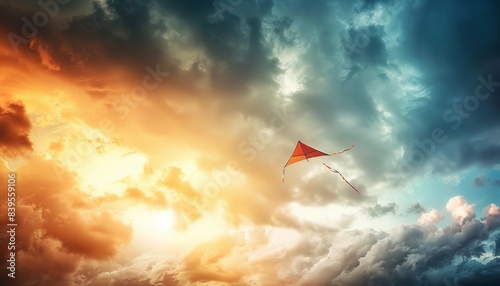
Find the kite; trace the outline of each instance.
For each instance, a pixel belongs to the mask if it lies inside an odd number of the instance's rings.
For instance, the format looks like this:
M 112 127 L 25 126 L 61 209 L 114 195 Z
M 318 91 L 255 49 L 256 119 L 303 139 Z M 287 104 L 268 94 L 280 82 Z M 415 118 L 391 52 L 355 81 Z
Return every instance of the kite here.
M 355 147 L 355 143 L 350 146 L 350 147 L 343 150 L 344 151 L 336 152 L 330 154 L 320 151 L 305 144 L 300 141 L 298 141 L 294 151 L 289 159 L 283 168 L 282 181 L 284 181 L 285 168 L 290 165 L 300 161 L 305 160 L 309 161 L 310 158 L 325 156 L 332 156 L 339 155 L 350 150 Z M 351 184 L 347 181 L 341 173 L 334 169 L 323 163 L 330 171 L 341 176 L 341 178 L 359 194 L 360 194 L 358 190 Z

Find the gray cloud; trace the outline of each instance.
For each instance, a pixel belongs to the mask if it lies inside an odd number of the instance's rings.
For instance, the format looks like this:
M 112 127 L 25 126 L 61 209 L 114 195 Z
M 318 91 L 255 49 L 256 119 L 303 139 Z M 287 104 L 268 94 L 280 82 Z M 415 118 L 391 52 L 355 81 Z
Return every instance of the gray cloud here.
M 495 256 L 500 256 L 500 236 L 497 236 L 496 240 L 495 241 Z
M 488 167 L 498 163 L 498 146 L 495 139 L 498 128 L 498 114 L 493 110 L 500 105 L 500 97 L 496 96 L 498 92 L 493 90 L 490 97 L 484 101 L 478 101 L 477 107 L 462 113 L 455 111 L 454 104 L 462 104 L 467 95 L 474 99 L 477 86 L 481 84 L 477 77 L 481 76 L 486 79 L 490 75 L 494 81 L 500 80 L 500 67 L 496 51 L 500 46 L 500 31 L 496 12 L 497 7 L 488 7 L 479 2 L 470 1 L 458 9 L 443 2 L 424 1 L 417 5 L 406 5 L 398 21 L 403 25 L 400 50 L 406 63 L 412 64 L 422 75 L 418 80 L 426 96 L 420 99 L 408 115 L 408 119 L 416 122 L 411 129 L 406 130 L 402 138 L 406 148 L 406 157 L 411 156 L 417 147 L 413 140 L 423 140 L 430 137 L 433 128 L 443 128 L 448 136 L 446 142 L 436 144 L 436 151 L 426 156 L 431 168 L 438 172 L 448 172 L 474 165 Z M 472 14 L 481 17 L 482 21 L 476 21 L 459 13 L 460 9 L 466 9 Z M 439 15 L 450 15 L 446 25 L 439 24 Z M 461 27 L 459 33 L 456 27 Z M 461 47 L 458 51 L 455 47 Z
M 406 212 L 408 214 L 421 214 L 427 211 L 426 210 L 426 209 L 419 204 L 421 203 L 416 203 L 408 208 Z
M 395 214 L 398 207 L 395 203 L 390 203 L 384 206 L 377 204 L 373 207 L 369 207 L 364 209 L 364 212 L 370 216 L 371 217 L 375 218 L 383 216 L 391 213 Z
M 500 186 L 500 180 L 498 179 L 493 179 L 488 177 L 484 175 L 480 175 L 480 176 L 475 177 L 473 181 L 473 184 L 478 187 L 483 187 L 486 185 Z
M 453 258 L 461 256 L 467 259 L 478 257 L 484 253 L 483 245 L 488 239 L 488 233 L 494 233 L 494 229 L 489 229 L 485 220 L 470 219 L 459 225 L 451 225 L 444 228 L 441 234 L 436 233 L 435 230 L 414 225 L 401 226 L 373 241 L 370 232 L 362 233 L 352 232 L 349 236 L 363 237 L 348 248 L 361 249 L 365 250 L 355 256 L 351 255 L 342 256 L 343 252 L 335 248 L 331 250 L 331 255 L 317 263 L 315 272 L 303 277 L 303 285 L 327 283 L 346 285 L 385 285 L 443 285 L 443 281 L 449 278 L 456 266 L 452 265 Z M 486 285 L 492 285 L 492 277 L 497 277 L 500 273 L 496 271 L 491 272 L 491 276 L 485 276 L 483 280 L 476 274 L 478 270 L 489 272 L 495 262 L 484 264 L 466 260 L 471 265 L 475 265 L 474 270 L 461 269 L 460 281 L 469 281 L 474 278 L 477 283 L 482 282 Z M 354 268 L 343 268 L 339 265 L 352 265 L 353 261 L 356 261 Z M 316 268 L 330 269 L 329 273 Z M 338 260 L 339 256 L 344 258 Z

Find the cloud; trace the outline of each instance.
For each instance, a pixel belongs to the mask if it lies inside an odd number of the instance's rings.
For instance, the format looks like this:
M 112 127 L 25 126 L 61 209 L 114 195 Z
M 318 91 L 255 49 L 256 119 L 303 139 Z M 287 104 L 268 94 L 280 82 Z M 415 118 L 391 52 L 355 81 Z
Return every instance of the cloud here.
M 391 213 L 395 214 L 398 207 L 395 203 L 390 203 L 384 206 L 377 204 L 373 207 L 369 207 L 364 209 L 364 212 L 370 216 L 370 217 L 375 218 L 383 216 L 387 214 Z
M 463 196 L 457 196 L 450 199 L 446 205 L 446 210 L 450 212 L 452 217 L 452 222 L 457 223 L 461 225 L 466 221 L 471 219 L 475 217 L 474 209 L 476 204 L 468 204 Z
M 488 177 L 484 175 L 480 175 L 480 176 L 475 177 L 473 183 L 476 187 L 483 187 L 488 184 L 491 185 L 496 186 L 500 186 L 500 180 L 498 179 L 493 179 Z
M 436 232 L 436 228 L 431 229 L 414 225 L 406 225 L 398 227 L 376 239 L 369 232 L 359 233 L 354 231 L 347 237 L 363 237 L 357 241 L 357 245 L 351 245 L 347 248 L 332 248 L 329 256 L 316 264 L 318 268 L 336 270 L 322 273 L 331 273 L 320 279 L 317 275 L 315 280 L 310 277 L 307 281 L 315 281 L 315 283 L 334 283 L 352 285 L 365 285 L 367 280 L 376 285 L 380 284 L 389 285 L 441 285 L 446 276 L 434 277 L 436 271 L 446 270 L 456 255 L 463 255 L 467 257 L 476 256 L 476 250 L 488 237 L 487 233 L 492 233 L 493 229 L 489 229 L 487 223 L 472 218 L 459 227 L 452 225 L 443 228 L 441 232 Z M 434 210 L 422 216 L 421 220 L 437 222 L 442 216 Z M 360 249 L 360 254 L 354 256 L 345 254 L 346 249 Z M 463 277 L 476 277 L 475 271 L 462 272 Z M 478 264 L 478 269 L 488 269 L 490 265 Z M 351 265 L 355 263 L 353 268 L 337 268 L 342 265 Z M 458 200 L 452 197 L 447 204 L 453 204 Z M 465 202 L 460 202 L 460 206 L 469 205 Z M 450 209 L 451 214 L 455 213 L 457 209 Z M 488 283 L 489 278 L 485 278 L 483 282 Z M 310 285 L 305 280 L 303 285 Z M 472 213 L 468 217 L 475 217 Z M 317 270 L 317 274 L 322 272 Z
M 44 43 L 39 40 L 36 37 L 31 40 L 29 45 L 30 49 L 35 50 L 37 51 L 40 57 L 41 63 L 50 70 L 55 71 L 60 71 L 60 67 L 54 60 L 47 50 L 47 48 Z
M 457 285 L 489 285 L 494 286 L 500 274 L 499 268 L 500 264 L 500 260 L 498 258 L 489 262 L 485 265 L 473 260 L 467 262 L 457 267 L 454 274 L 459 277 L 455 280 Z M 461 271 L 465 272 L 465 276 Z
M 436 209 L 422 215 L 418 225 L 403 225 L 396 227 L 389 232 L 380 232 L 368 229 L 364 230 L 349 230 L 333 231 L 324 229 L 320 232 L 305 232 L 290 246 L 278 248 L 269 243 L 271 238 L 265 227 L 254 226 L 246 230 L 229 233 L 208 239 L 187 252 L 178 263 L 179 267 L 167 271 L 179 284 L 218 283 L 262 285 L 279 285 L 285 283 L 293 285 L 324 285 L 328 284 L 363 285 L 368 281 L 374 285 L 443 285 L 443 281 L 458 275 L 458 281 L 474 281 L 492 285 L 493 277 L 498 277 L 498 271 L 494 270 L 495 260 L 479 263 L 477 259 L 484 254 L 484 246 L 489 243 L 489 235 L 494 233 L 500 226 L 474 218 L 464 221 L 462 225 L 457 225 L 453 220 L 451 225 L 440 228 L 435 224 L 444 217 Z M 486 211 L 496 219 L 500 217 L 496 212 L 497 205 L 492 205 Z M 477 277 L 478 270 L 491 274 L 483 277 Z M 453 263 L 459 257 L 463 257 L 463 262 L 458 264 Z M 457 198 L 451 198 L 447 204 L 455 204 Z M 468 205 L 467 202 L 460 202 L 460 206 Z M 450 208 L 452 214 L 457 210 Z
M 418 220 L 418 223 L 423 226 L 429 226 L 433 227 L 440 221 L 445 217 L 440 213 L 436 210 L 434 209 L 430 211 L 422 214 Z
M 78 187 L 78 177 L 72 172 L 59 166 L 60 178 L 54 175 L 55 162 L 41 159 L 37 155 L 33 157 L 16 171 L 16 222 L 24 227 L 17 228 L 16 235 L 17 270 L 20 274 L 16 279 L 16 285 L 29 284 L 36 280 L 40 283 L 58 285 L 67 285 L 73 273 L 77 270 L 81 260 L 90 259 L 99 261 L 109 259 L 116 255 L 119 248 L 129 241 L 131 237 L 131 231 L 130 227 L 114 217 L 109 211 L 95 208 L 89 201 L 89 196 Z M 2 248 L 0 255 L 4 257 L 7 253 L 7 248 Z M 2 210 L 6 210 L 6 198 L 3 198 Z M 0 218 L 5 225 L 7 216 Z M 2 279 L 8 276 L 2 272 Z M 1 269 L 6 269 L 4 261 Z
M 176 211 L 177 217 L 177 228 L 183 230 L 187 228 L 189 224 L 201 218 L 203 210 L 207 207 L 207 198 L 205 197 L 192 186 L 189 181 L 185 179 L 185 175 L 181 169 L 176 167 L 171 167 L 164 175 L 158 184 L 168 188 L 169 192 L 167 196 L 171 208 Z
M 167 285 L 178 286 L 182 285 L 176 280 L 174 271 L 176 267 L 175 261 L 158 255 L 151 255 L 143 254 L 122 264 L 116 263 L 111 263 L 106 267 L 99 269 L 95 269 L 91 263 L 83 265 L 80 274 L 86 277 L 91 277 L 88 281 L 84 281 L 89 285 L 103 286 L 116 285 L 144 286 L 157 285 Z
M 419 71 L 421 76 L 416 79 L 422 88 L 424 96 L 415 101 L 408 115 L 407 120 L 417 120 L 418 124 L 412 124 L 412 128 L 405 131 L 406 156 L 411 156 L 418 148 L 414 140 L 423 140 L 430 137 L 433 128 L 442 128 L 447 136 L 445 142 L 437 143 L 434 150 L 425 156 L 429 163 L 428 167 L 440 173 L 448 173 L 475 165 L 487 167 L 493 166 L 498 159 L 498 145 L 495 139 L 499 127 L 497 117 L 494 113 L 494 106 L 499 106 L 498 90 L 490 89 L 491 96 L 484 101 L 478 100 L 477 106 L 469 106 L 465 113 L 458 114 L 459 109 L 464 107 L 465 101 L 475 101 L 476 90 L 485 88 L 482 79 L 489 77 L 496 82 L 500 77 L 500 67 L 497 54 L 493 51 L 500 47 L 500 31 L 498 27 L 498 19 L 490 9 L 475 2 L 468 2 L 465 7 L 472 14 L 480 16 L 485 20 L 480 23 L 461 14 L 455 7 L 442 3 L 423 1 L 418 6 L 405 5 L 397 21 L 402 24 L 401 45 L 398 49 L 404 56 L 404 61 Z M 450 15 L 449 24 L 440 26 L 440 37 L 435 36 L 435 28 L 438 22 L 438 15 L 445 14 Z M 457 26 L 465 27 L 457 34 Z M 464 47 L 459 51 L 452 48 L 457 46 Z M 489 27 L 496 27 L 488 33 Z M 490 32 L 495 35 L 490 37 Z
M 425 208 L 420 205 L 420 203 L 416 203 L 408 208 L 406 212 L 408 214 L 421 214 L 425 212 L 426 211 Z
M 474 179 L 474 185 L 478 187 L 483 187 L 485 185 L 485 181 L 489 180 L 484 176 L 479 176 L 475 178 Z
M 22 102 L 9 102 L 3 104 L 0 108 L 0 152 L 7 156 L 15 156 L 33 151 L 33 144 L 30 140 L 29 136 L 32 125 L 26 113 L 25 108 Z
M 497 205 L 493 204 L 488 205 L 484 210 L 484 218 L 486 221 L 486 228 L 489 230 L 498 228 L 500 225 L 500 209 Z
M 363 194 L 361 197 L 348 185 L 339 177 L 322 168 L 320 173 L 316 174 L 301 181 L 297 182 L 298 186 L 297 191 L 293 193 L 294 199 L 304 205 L 325 205 L 330 203 L 341 204 L 357 205 L 365 203 L 370 203 L 374 202 L 375 198 L 369 194 L 365 192 L 366 188 L 362 183 L 356 179 L 349 181 Z M 295 182 L 294 178 L 289 178 L 287 181 Z
M 495 256 L 500 256 L 500 238 L 498 235 L 495 241 Z

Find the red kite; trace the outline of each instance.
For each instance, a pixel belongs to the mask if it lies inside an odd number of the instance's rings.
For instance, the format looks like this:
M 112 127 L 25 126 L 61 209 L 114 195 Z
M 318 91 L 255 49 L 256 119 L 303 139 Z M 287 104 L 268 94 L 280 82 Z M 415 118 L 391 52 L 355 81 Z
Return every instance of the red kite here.
M 288 161 L 283 168 L 283 175 L 282 180 L 284 181 L 285 168 L 290 165 L 303 160 L 307 160 L 311 158 L 323 156 L 332 156 L 341 154 L 350 150 L 356 145 L 354 144 L 348 148 L 347 148 L 340 152 L 335 152 L 330 154 L 320 151 L 305 144 L 300 141 L 298 141 L 294 151 Z M 348 184 L 359 194 L 359 191 L 353 186 L 336 170 L 323 163 L 328 169 L 334 173 L 339 174 L 344 181 Z

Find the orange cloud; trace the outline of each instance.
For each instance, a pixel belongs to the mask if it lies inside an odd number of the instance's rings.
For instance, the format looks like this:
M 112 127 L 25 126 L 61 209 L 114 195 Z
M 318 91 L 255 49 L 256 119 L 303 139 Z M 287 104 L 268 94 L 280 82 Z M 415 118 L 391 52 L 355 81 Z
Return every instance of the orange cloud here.
M 116 255 L 119 248 L 130 240 L 132 232 L 130 227 L 112 216 L 109 211 L 96 208 L 89 204 L 91 198 L 79 188 L 79 180 L 76 174 L 59 166 L 59 176 L 55 175 L 54 162 L 35 156 L 17 170 L 16 199 L 16 222 L 19 226 L 16 233 L 17 255 L 20 275 L 17 281 L 18 285 L 24 285 L 36 281 L 46 283 L 37 285 L 58 285 L 72 274 L 82 260 L 87 259 L 107 260 Z M 2 194 L 2 214 L 6 209 L 6 194 Z M 5 226 L 7 216 L 0 216 L 0 223 Z M 0 253 L 3 258 L 6 254 L 6 247 L 1 247 Z M 5 268 L 5 264 L 3 260 L 0 267 Z
M 22 102 L 9 102 L 0 107 L 0 153 L 1 153 L 7 156 L 14 156 L 25 153 L 33 150 L 33 144 L 30 140 L 29 135 L 32 125 L 26 113 L 25 108 Z
M 40 40 L 35 37 L 35 38 L 31 39 L 30 43 L 29 44 L 29 48 L 36 51 L 38 54 L 40 58 L 42 65 L 46 67 L 50 70 L 56 71 L 60 71 L 61 69 L 59 64 L 55 62 L 55 61 L 48 51 L 48 47 Z

